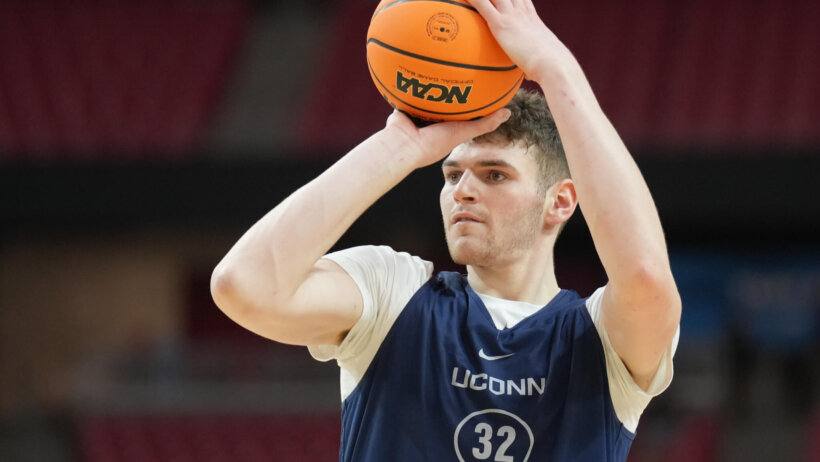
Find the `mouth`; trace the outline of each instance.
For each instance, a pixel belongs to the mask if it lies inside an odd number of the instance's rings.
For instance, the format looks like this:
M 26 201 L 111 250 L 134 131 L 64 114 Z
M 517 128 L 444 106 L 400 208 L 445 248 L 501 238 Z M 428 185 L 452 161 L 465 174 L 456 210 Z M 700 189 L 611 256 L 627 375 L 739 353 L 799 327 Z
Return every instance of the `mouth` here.
M 480 219 L 474 215 L 466 213 L 458 213 L 453 216 L 451 220 L 451 224 L 453 225 L 461 223 L 483 223 Z

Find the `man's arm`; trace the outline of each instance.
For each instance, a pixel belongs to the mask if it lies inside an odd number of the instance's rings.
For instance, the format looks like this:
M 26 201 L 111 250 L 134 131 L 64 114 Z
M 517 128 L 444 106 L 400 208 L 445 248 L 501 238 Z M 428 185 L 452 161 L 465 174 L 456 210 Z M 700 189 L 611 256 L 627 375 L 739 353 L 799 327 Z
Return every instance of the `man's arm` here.
M 363 299 L 353 280 L 335 263 L 321 258 L 364 211 L 415 169 L 434 163 L 448 154 L 456 145 L 494 129 L 510 116 L 506 108 L 477 121 L 441 123 L 418 129 L 403 115 L 395 111 L 388 119 L 386 127 L 363 142 L 315 179 L 295 192 L 263 217 L 244 234 L 216 267 L 211 280 L 211 291 L 216 304 L 237 323 L 258 334 L 284 343 L 299 344 L 339 344 L 361 315 Z
M 674 337 L 680 319 L 681 302 L 671 273 L 664 236 L 654 202 L 638 168 L 616 131 L 602 111 L 579 64 L 569 51 L 538 17 L 531 0 L 470 0 L 487 21 L 495 37 L 513 61 L 523 69 L 528 78 L 537 82 L 544 91 L 562 140 L 582 211 L 589 227 L 597 251 L 609 279 L 602 303 L 602 315 L 611 343 L 640 387 L 647 389 L 664 352 Z

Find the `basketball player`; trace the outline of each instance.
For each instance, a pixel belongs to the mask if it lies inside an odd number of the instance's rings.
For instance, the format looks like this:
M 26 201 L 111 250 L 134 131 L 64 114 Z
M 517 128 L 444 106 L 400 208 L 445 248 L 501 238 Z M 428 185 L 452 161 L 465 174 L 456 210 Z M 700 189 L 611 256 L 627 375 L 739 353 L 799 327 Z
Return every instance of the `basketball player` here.
M 418 129 L 406 116 L 394 111 L 384 127 L 277 206 L 247 231 L 215 269 L 211 287 L 217 305 L 238 323 L 259 334 L 281 342 L 308 346 L 314 358 L 336 360 L 341 369 L 342 413 L 341 461 L 573 461 L 625 461 L 645 405 L 670 384 L 681 308 L 658 215 L 644 180 L 619 136 L 603 114 L 577 61 L 539 18 L 530 0 L 471 0 L 507 54 L 543 90 L 552 113 L 540 96 L 521 91 L 509 106 L 478 121 L 441 123 Z M 440 203 L 447 242 L 453 261 L 466 265 L 467 274 L 435 273 L 430 262 L 386 247 L 366 246 L 325 254 L 367 208 L 414 170 L 444 159 Z M 580 203 L 609 282 L 586 299 L 558 287 L 553 266 L 553 247 L 560 230 Z

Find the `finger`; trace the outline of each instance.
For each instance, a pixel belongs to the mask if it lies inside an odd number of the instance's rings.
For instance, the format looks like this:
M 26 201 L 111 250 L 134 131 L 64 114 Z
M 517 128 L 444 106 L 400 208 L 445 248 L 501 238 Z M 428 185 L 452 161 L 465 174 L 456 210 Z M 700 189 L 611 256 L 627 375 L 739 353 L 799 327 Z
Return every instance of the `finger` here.
M 488 0 L 468 0 L 472 6 L 476 9 L 483 18 L 488 21 L 495 18 L 499 13 L 492 1 Z
M 510 109 L 502 108 L 486 116 L 479 120 L 478 122 L 483 122 L 480 134 L 488 133 L 494 130 L 509 119 L 511 115 Z
M 516 0 L 491 0 L 497 11 L 502 12 L 507 11 L 514 6 Z
M 537 15 L 537 12 L 534 4 L 532 0 L 524 0 L 522 1 L 526 10 L 531 13 Z
M 511 113 L 509 109 L 503 108 L 492 113 L 477 120 L 471 121 L 453 122 L 458 125 L 454 128 L 459 134 L 459 139 L 468 140 L 493 131 L 510 117 Z
M 387 121 L 390 122 L 391 120 L 395 120 L 397 118 L 397 114 L 399 114 L 398 110 L 394 109 L 393 110 L 389 116 L 388 115 Z
M 390 125 L 391 123 L 395 123 L 399 121 L 404 119 L 408 119 L 407 121 L 409 122 L 408 116 L 397 109 L 394 108 L 393 112 L 389 115 L 385 124 Z
M 535 7 L 532 0 L 506 0 L 510 5 L 512 9 L 517 10 L 524 11 L 533 14 L 537 14 Z M 501 5 L 497 5 L 499 10 L 503 12 L 505 7 Z

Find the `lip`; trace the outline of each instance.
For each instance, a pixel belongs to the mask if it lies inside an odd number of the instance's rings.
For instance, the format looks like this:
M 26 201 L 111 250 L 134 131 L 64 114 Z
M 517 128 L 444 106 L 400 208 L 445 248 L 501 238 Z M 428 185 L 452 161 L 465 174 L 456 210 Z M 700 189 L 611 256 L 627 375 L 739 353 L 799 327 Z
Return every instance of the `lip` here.
M 451 221 L 451 225 L 455 225 L 455 224 L 467 222 L 468 223 L 472 222 L 479 223 L 483 223 L 478 217 L 474 215 L 469 213 L 461 212 L 453 215 Z

